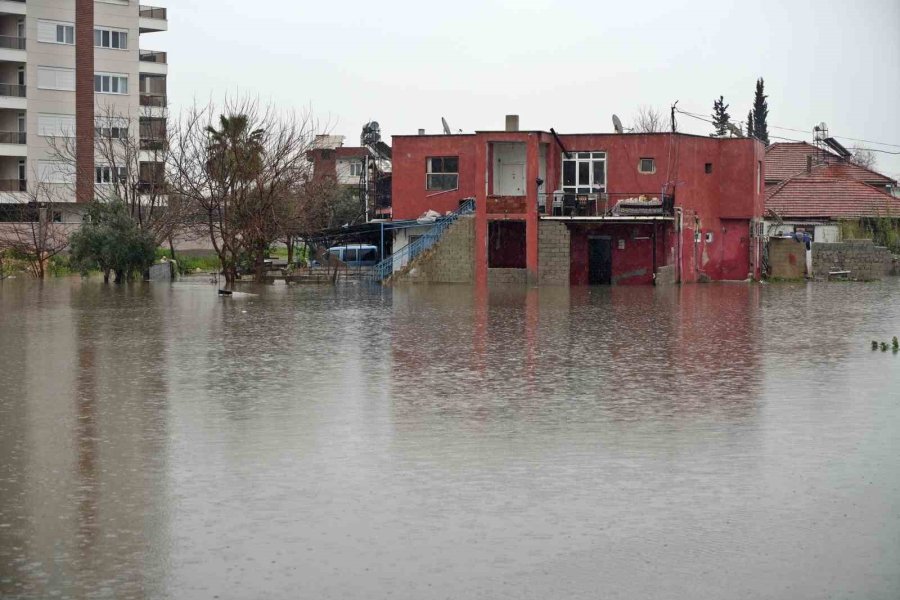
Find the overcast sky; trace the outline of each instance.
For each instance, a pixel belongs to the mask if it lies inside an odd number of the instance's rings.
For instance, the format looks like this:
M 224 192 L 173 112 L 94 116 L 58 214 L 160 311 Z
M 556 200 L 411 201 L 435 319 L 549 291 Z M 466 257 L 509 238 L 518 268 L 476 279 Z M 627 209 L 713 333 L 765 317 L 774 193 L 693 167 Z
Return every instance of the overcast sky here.
M 554 129 L 566 133 L 612 131 L 611 114 L 618 113 L 627 127 L 639 105 L 651 105 L 668 113 L 668 106 L 677 99 L 682 109 L 709 115 L 714 97 L 724 95 L 734 121 L 744 121 L 751 105 L 756 77 L 764 76 L 770 105 L 770 135 L 811 140 L 811 134 L 775 129 L 773 124 L 807 131 L 823 120 L 834 135 L 891 143 L 898 146 L 861 145 L 900 153 L 900 4 L 897 0 L 712 2 L 492 0 L 382 2 L 289 0 L 156 0 L 151 3 L 170 7 L 168 33 L 142 35 L 142 48 L 169 50 L 169 94 L 175 110 L 195 99 L 220 99 L 229 92 L 255 93 L 282 106 L 309 107 L 354 146 L 364 121 L 379 120 L 384 134 L 413 134 L 419 128 L 438 133 L 443 115 L 454 130 L 501 129 L 505 113 L 520 114 L 522 129 Z M 900 179 L 900 155 L 877 154 L 878 169 Z M 680 130 L 708 134 L 710 125 L 681 116 Z

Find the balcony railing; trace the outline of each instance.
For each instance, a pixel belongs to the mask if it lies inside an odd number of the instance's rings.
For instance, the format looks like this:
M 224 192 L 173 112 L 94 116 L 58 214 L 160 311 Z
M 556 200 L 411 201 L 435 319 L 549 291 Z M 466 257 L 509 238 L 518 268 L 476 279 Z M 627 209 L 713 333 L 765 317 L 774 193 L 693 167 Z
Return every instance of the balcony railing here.
M 159 107 L 163 108 L 167 106 L 166 95 L 162 94 L 142 93 L 140 95 L 140 105 L 148 107 Z
M 26 38 L 0 35 L 0 48 L 18 50 L 26 50 Z
M 0 96 L 23 98 L 26 98 L 26 86 L 22 85 L 12 84 L 0 83 Z
M 161 151 L 166 149 L 167 147 L 166 141 L 162 139 L 144 138 L 140 138 L 140 147 L 142 150 L 155 151 Z
M 167 9 L 164 7 L 156 7 L 141 5 L 139 8 L 139 16 L 143 18 L 159 19 L 163 20 L 167 20 Z
M 24 132 L 16 132 L 0 131 L 0 144 L 18 144 L 23 145 L 27 143 L 27 134 Z
M 23 192 L 27 191 L 27 181 L 23 179 L 0 179 L 0 192 Z
M 167 64 L 167 53 L 160 51 L 144 50 L 140 50 L 139 60 L 145 62 L 151 62 L 161 64 Z
M 661 196 L 657 193 L 604 193 L 584 194 L 557 191 L 553 193 L 538 193 L 538 210 L 540 214 L 551 216 L 576 216 L 599 217 L 628 216 L 638 217 L 643 216 L 670 216 L 674 214 L 674 197 L 670 195 Z

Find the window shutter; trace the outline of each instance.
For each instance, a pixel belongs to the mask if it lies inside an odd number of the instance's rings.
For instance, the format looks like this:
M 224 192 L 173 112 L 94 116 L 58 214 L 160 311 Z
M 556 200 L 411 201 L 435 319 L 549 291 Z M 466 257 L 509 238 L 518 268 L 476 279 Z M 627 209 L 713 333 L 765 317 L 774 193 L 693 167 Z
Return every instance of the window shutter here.
M 42 136 L 61 137 L 74 137 L 75 131 L 75 115 L 38 114 L 38 135 Z
M 42 89 L 47 89 L 73 91 L 75 90 L 75 70 L 71 69 L 44 67 L 38 67 L 38 87 Z
M 37 29 L 38 41 L 43 42 L 57 42 L 57 36 L 56 32 L 57 23 L 43 20 L 38 20 Z

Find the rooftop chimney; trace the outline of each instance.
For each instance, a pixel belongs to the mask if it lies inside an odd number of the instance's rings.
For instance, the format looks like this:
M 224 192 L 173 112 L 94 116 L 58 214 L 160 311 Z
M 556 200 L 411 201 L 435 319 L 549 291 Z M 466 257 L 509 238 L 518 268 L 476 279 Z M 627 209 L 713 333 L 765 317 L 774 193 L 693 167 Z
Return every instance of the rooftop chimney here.
M 807 160 L 806 168 L 807 172 L 811 172 L 812 168 L 813 161 L 813 157 L 811 154 L 806 156 Z
M 519 115 L 506 115 L 505 120 L 505 131 L 510 132 L 514 132 L 519 131 Z
M 418 128 L 418 135 L 422 136 L 425 135 L 425 130 L 424 128 L 420 128 L 419 130 Z

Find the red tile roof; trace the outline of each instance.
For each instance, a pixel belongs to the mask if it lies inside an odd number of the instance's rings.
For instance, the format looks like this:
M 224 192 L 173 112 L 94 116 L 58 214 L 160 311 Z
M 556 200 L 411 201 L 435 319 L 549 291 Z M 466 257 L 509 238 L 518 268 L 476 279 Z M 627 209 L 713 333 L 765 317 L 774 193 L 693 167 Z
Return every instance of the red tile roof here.
M 765 165 L 766 169 L 766 181 L 783 181 L 806 170 L 807 164 L 807 156 L 813 155 L 816 163 L 824 162 L 828 167 L 828 174 L 833 176 L 852 179 L 880 186 L 897 184 L 895 180 L 874 171 L 853 164 L 841 159 L 830 151 L 822 150 L 806 142 L 796 143 L 775 143 L 766 149 Z
M 782 218 L 829 218 L 833 219 L 867 217 L 890 216 L 900 218 L 900 199 L 866 183 L 847 177 L 836 177 L 830 170 L 830 166 L 823 165 L 809 173 L 804 172 L 767 190 L 766 209 L 776 213 Z

